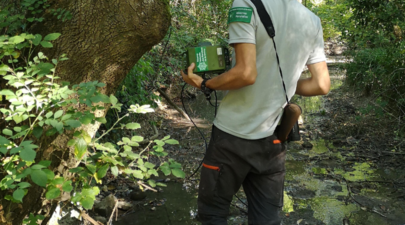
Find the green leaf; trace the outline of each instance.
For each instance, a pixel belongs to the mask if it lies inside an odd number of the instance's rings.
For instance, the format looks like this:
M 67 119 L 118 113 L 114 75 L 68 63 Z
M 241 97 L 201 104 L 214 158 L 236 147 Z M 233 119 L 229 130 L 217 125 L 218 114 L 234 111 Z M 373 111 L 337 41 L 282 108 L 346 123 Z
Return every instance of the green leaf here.
M 166 136 L 162 139 L 160 140 L 163 141 L 164 141 L 170 138 L 170 135 Z
M 53 114 L 53 112 L 51 111 L 49 112 L 45 115 L 47 117 L 45 118 L 50 118 Z
M 79 120 L 83 125 L 86 125 L 91 123 L 93 119 L 92 117 L 86 115 L 86 116 L 81 117 Z
M 56 198 L 60 196 L 61 192 L 59 188 L 53 187 L 51 187 L 46 193 L 46 199 L 51 200 Z
M 27 188 L 31 186 L 31 184 L 27 182 L 20 182 L 22 183 L 18 183 L 18 186 L 22 189 L 23 189 Z
M 86 167 L 92 174 L 95 174 L 97 169 L 95 165 L 91 164 L 87 164 Z
M 113 95 L 110 95 L 110 101 L 113 106 L 117 104 L 118 103 L 118 99 Z
M 166 162 L 159 167 L 162 172 L 163 172 L 165 176 L 167 176 L 171 174 L 171 170 L 168 163 Z
M 97 178 L 100 179 L 101 179 L 106 175 L 109 168 L 109 165 L 107 164 L 103 165 L 97 172 Z
M 46 35 L 44 39 L 44 41 L 51 41 L 55 40 L 60 37 L 61 34 L 59 33 L 52 33 L 47 35 Z
M 178 169 L 172 169 L 172 171 L 173 175 L 179 178 L 185 178 L 185 174 L 182 170 Z
M 72 181 L 66 181 L 62 186 L 63 191 L 67 192 L 71 192 L 73 190 L 73 186 L 71 185 Z
M 144 177 L 144 176 L 141 170 L 133 170 L 132 173 L 133 176 L 138 179 L 143 179 Z
M 63 110 L 61 110 L 57 111 L 54 115 L 55 120 L 56 119 L 62 116 L 64 112 Z
M 162 146 L 156 145 L 157 146 L 153 146 L 153 150 L 154 148 L 155 152 L 159 152 L 157 153 L 162 152 L 164 151 L 164 150 Z
M 72 117 L 72 115 L 70 114 L 66 114 L 62 116 L 61 121 L 64 121 Z
M 155 143 L 160 146 L 162 147 L 166 144 L 162 141 L 158 140 L 154 140 Z
M 42 160 L 44 161 L 40 161 L 38 164 L 43 166 L 46 167 L 50 166 L 52 162 L 48 160 Z
M 16 36 L 12 37 L 8 40 L 14 44 L 18 44 L 24 41 L 25 39 L 23 37 L 19 36 Z
M 56 134 L 57 130 L 56 128 L 53 128 L 46 131 L 46 136 L 51 136 L 55 134 Z
M 116 178 L 118 175 L 119 171 L 117 166 L 113 166 L 112 168 L 111 166 L 111 172 Z
M 75 154 L 78 159 L 82 159 L 82 158 L 85 154 L 87 151 L 87 142 L 82 138 L 78 138 L 77 140 L 76 138 L 75 151 L 74 149 Z
M 147 168 L 152 169 L 155 167 L 155 164 L 148 162 L 147 162 L 144 164 Z
M 71 147 L 72 146 L 76 144 L 76 139 L 70 139 L 67 144 L 67 146 Z
M 176 169 L 180 169 L 182 167 L 180 163 L 176 162 L 173 160 L 172 162 L 171 160 L 170 168 Z
M 107 121 L 105 117 L 97 117 L 95 120 L 103 124 L 107 123 Z
M 54 173 L 52 173 L 54 172 L 48 169 L 43 169 L 43 171 L 46 175 L 48 180 L 53 180 L 55 177 Z
M 140 124 L 138 123 L 129 123 L 125 125 L 126 127 L 126 129 L 132 129 L 132 130 L 141 128 Z
M 10 91 L 12 90 L 4 89 L 6 90 L 1 90 L 0 93 L 0 95 L 11 96 L 15 96 L 14 92 Z
M 40 138 L 43 132 L 43 128 L 38 126 L 34 128 L 32 132 L 33 135 L 38 139 Z
M 55 185 L 63 184 L 64 182 L 64 178 L 63 177 L 60 177 L 53 179 L 51 183 Z
M 38 46 L 42 40 L 42 36 L 40 34 L 36 34 L 34 40 L 33 39 L 33 44 L 36 46 Z
M 11 130 L 7 129 L 3 129 L 3 132 L 2 130 L 3 134 L 10 136 L 14 135 L 13 134 L 13 132 Z
M 42 187 L 46 187 L 47 181 L 48 180 L 47 176 L 45 172 L 41 170 L 32 170 L 31 175 L 30 175 L 33 182 L 38 185 Z
M 45 168 L 45 166 L 38 164 L 34 165 L 30 168 L 35 170 L 36 168 L 36 170 L 40 169 Z
M 21 202 L 23 201 L 23 198 L 25 194 L 25 191 L 22 189 L 18 189 L 14 191 L 13 194 L 13 198 L 18 201 Z
M 24 148 L 19 154 L 22 160 L 27 161 L 34 161 L 34 160 L 36 156 L 36 152 L 34 150 L 30 149 L 28 149 Z
M 159 182 L 155 184 L 157 184 L 157 186 L 166 187 L 167 187 L 167 185 L 163 183 Z
M 152 187 L 156 187 L 156 182 L 153 180 L 149 180 L 147 181 L 150 186 Z
M 145 139 L 141 136 L 133 136 L 131 139 L 132 142 L 140 142 L 144 140 Z
M 76 173 L 81 171 L 85 169 L 81 167 L 76 167 L 78 168 L 73 168 L 69 170 L 69 172 Z
M 0 145 L 6 145 L 10 144 L 10 141 L 6 138 L 0 135 Z
M 83 207 L 84 208 L 88 210 L 92 209 L 94 203 L 94 199 L 93 199 L 90 197 L 86 197 L 84 198 L 83 198 L 80 202 Z
M 53 44 L 47 41 L 42 41 L 39 43 L 43 46 L 41 47 L 48 48 L 52 48 L 53 46 Z
M 153 175 L 155 175 L 157 178 L 159 176 L 156 170 L 154 169 L 150 169 L 149 171 L 148 169 L 148 174 Z
M 173 145 L 179 144 L 179 142 L 178 141 L 173 139 L 168 139 L 170 140 L 166 140 L 165 143 Z
M 68 120 L 63 122 L 65 123 L 65 124 L 73 128 L 77 128 L 81 126 L 81 122 L 80 122 L 76 120 Z
M 103 83 L 97 83 L 97 85 L 95 86 L 100 87 L 105 87 L 107 85 Z
M 54 67 L 54 65 L 50 63 L 44 63 L 42 62 L 38 64 L 38 69 L 39 67 L 40 71 L 39 73 L 43 75 L 49 74 Z

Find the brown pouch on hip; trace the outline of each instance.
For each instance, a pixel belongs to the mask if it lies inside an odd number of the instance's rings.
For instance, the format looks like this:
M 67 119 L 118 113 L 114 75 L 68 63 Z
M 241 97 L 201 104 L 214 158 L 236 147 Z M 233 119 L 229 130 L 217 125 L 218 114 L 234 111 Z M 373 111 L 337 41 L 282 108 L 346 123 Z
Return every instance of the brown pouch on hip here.
M 300 137 L 298 123 L 299 116 L 301 115 L 302 111 L 301 107 L 296 104 L 290 103 L 284 108 L 284 110 L 280 124 L 276 129 L 276 135 L 281 142 L 290 141 L 295 141 L 300 140 Z

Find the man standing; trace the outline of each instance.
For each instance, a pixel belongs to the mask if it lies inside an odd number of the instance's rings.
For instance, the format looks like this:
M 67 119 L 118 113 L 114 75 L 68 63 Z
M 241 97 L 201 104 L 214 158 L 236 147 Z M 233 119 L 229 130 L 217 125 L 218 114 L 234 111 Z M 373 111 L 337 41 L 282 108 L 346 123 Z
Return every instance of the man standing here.
M 182 72 L 184 81 L 207 93 L 211 90 L 230 90 L 222 101 L 215 119 L 210 141 L 201 172 L 198 201 L 198 212 L 200 221 L 205 225 L 225 225 L 233 195 L 243 186 L 248 202 L 248 215 L 249 225 L 267 225 L 280 224 L 279 210 L 282 206 L 284 184 L 286 147 L 275 137 L 274 132 L 284 108 L 287 103 L 272 41 L 261 22 L 254 4 L 249 0 L 235 0 L 229 14 L 229 44 L 233 45 L 236 58 L 234 67 L 227 72 L 206 81 L 192 72 L 195 65 L 190 65 L 187 75 Z M 289 99 L 295 94 L 306 96 L 323 95 L 329 93 L 330 81 L 324 51 L 323 35 L 320 19 L 296 0 L 262 0 L 265 7 L 273 22 L 276 34 L 275 40 L 286 87 L 287 95 Z M 307 79 L 299 79 L 306 64 L 312 76 Z

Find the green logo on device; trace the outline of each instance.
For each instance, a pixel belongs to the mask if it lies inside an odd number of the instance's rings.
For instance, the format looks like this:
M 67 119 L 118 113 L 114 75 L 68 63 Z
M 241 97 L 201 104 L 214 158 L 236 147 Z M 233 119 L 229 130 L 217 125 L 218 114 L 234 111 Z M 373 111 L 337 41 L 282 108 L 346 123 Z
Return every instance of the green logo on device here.
M 196 64 L 197 72 L 209 71 L 208 65 L 207 58 L 207 54 L 206 47 L 199 47 L 195 49 L 196 59 Z

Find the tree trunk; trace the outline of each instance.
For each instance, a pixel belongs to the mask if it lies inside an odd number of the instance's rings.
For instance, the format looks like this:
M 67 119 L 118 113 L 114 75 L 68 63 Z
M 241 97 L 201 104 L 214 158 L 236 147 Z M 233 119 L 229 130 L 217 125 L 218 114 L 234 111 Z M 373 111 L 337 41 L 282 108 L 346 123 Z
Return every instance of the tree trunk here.
M 71 20 L 63 22 L 52 15 L 49 8 L 44 16 L 45 21 L 32 27 L 31 33 L 45 35 L 51 33 L 61 33 L 62 35 L 54 44 L 54 48 L 48 49 L 41 49 L 49 59 L 56 58 L 65 52 L 70 59 L 59 64 L 57 68 L 57 75 L 64 81 L 68 81 L 72 84 L 97 80 L 106 84 L 102 92 L 107 95 L 114 93 L 116 89 L 141 56 L 161 40 L 165 35 L 170 24 L 169 2 L 164 0 L 48 0 L 52 9 L 60 8 L 69 10 L 73 16 Z M 47 137 L 42 137 L 37 145 L 41 147 L 37 151 L 37 161 L 44 160 L 52 160 L 51 170 L 62 175 L 68 175 L 68 169 L 77 165 L 73 152 L 67 146 L 67 142 L 70 138 L 67 133 L 59 136 Z M 30 213 L 37 213 L 44 207 L 51 213 L 55 202 L 44 201 L 44 189 L 33 184 L 24 198 L 22 204 L 11 204 L 3 199 L 7 192 L 0 191 L 1 204 L 8 222 L 3 224 L 22 225 L 22 220 Z M 99 124 L 85 127 L 91 137 L 98 130 Z M 106 112 L 99 112 L 97 116 L 103 116 Z

